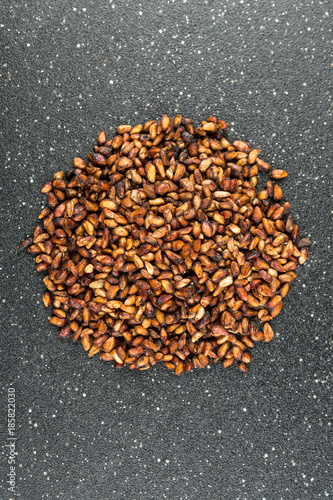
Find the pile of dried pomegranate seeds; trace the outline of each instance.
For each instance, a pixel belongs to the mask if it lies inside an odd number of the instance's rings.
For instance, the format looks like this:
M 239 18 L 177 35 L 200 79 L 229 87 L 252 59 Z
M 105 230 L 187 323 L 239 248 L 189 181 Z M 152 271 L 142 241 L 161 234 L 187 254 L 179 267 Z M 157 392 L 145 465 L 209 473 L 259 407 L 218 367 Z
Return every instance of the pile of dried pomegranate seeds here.
M 80 341 L 90 357 L 98 353 L 103 361 L 112 361 L 116 367 L 128 366 L 133 370 L 145 370 L 161 361 L 177 375 L 207 366 L 212 360 L 228 367 L 236 362 L 241 371 L 247 372 L 254 344 L 263 340 L 268 343 L 274 336 L 269 321 L 280 313 L 284 298 L 296 276 L 296 267 L 307 259 L 310 242 L 306 237 L 298 241 L 298 226 L 291 221 L 289 202 L 283 202 L 282 189 L 274 181 L 287 177 L 285 170 L 275 169 L 258 157 L 259 151 L 240 139 L 231 143 L 223 136 L 228 123 L 211 116 L 195 129 L 192 120 L 178 115 L 172 122 L 168 116 L 135 126 L 119 125 L 115 138 L 107 140 L 104 131 L 99 134 L 97 143 L 87 162 L 74 157 L 74 168 L 66 172 L 58 171 L 42 189 L 48 198 L 48 205 L 39 216 L 41 224 L 36 227 L 32 237 L 20 245 L 36 256 L 37 271 L 46 271 L 44 282 L 48 290 L 43 297 L 44 306 L 52 306 L 51 323 L 59 327 L 58 335 Z M 265 189 L 256 192 L 259 171 L 270 174 Z

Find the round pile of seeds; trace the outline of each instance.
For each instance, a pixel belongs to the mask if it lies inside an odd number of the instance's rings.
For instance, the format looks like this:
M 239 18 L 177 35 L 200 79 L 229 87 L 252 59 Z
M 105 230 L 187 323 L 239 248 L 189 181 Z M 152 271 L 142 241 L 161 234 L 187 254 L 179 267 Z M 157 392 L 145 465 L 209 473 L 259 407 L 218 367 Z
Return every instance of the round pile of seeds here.
M 231 143 L 223 136 L 228 123 L 211 116 L 195 129 L 192 120 L 178 115 L 172 122 L 168 116 L 135 126 L 120 125 L 113 139 L 107 140 L 104 131 L 99 134 L 97 143 L 87 162 L 74 157 L 74 168 L 66 172 L 58 171 L 42 189 L 48 198 L 48 205 L 39 216 L 41 224 L 36 227 L 32 237 L 20 245 L 36 256 L 37 271 L 46 271 L 44 282 L 48 290 L 43 297 L 44 306 L 52 306 L 51 323 L 59 327 L 58 335 L 80 341 L 90 357 L 98 353 L 103 361 L 112 361 L 118 368 L 127 365 L 132 369 L 145 370 L 161 361 L 178 375 L 220 360 L 225 368 L 236 362 L 241 371 L 246 372 L 251 358 L 250 351 L 258 341 L 270 342 L 274 334 L 269 321 L 280 313 L 284 298 L 296 276 L 296 267 L 307 259 L 310 242 L 306 237 L 298 241 L 298 226 L 291 220 L 289 203 L 283 200 L 282 189 L 274 181 L 287 177 L 285 170 L 275 169 L 258 157 L 259 151 L 240 139 Z M 265 189 L 256 191 L 259 171 L 270 174 Z

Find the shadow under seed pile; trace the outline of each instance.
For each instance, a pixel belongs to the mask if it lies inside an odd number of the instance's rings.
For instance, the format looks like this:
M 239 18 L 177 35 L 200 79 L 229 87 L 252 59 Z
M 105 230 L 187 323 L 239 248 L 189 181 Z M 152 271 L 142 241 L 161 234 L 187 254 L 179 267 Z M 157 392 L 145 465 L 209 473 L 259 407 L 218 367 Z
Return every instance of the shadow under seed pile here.
M 257 341 L 270 341 L 274 334 L 268 322 L 279 314 L 290 284 L 296 277 L 296 266 L 307 259 L 309 240 L 305 238 L 297 242 L 298 228 L 289 216 L 290 204 L 282 201 L 282 189 L 272 182 L 288 176 L 284 170 L 276 170 L 258 157 L 259 151 L 239 139 L 231 144 L 223 135 L 228 123 L 211 116 L 194 130 L 192 120 L 177 115 L 172 123 L 168 116 L 136 126 L 120 125 L 116 137 L 107 141 L 104 132 L 100 133 L 94 152 L 88 155 L 88 163 L 75 157 L 73 170 L 57 173 L 41 190 L 48 195 L 48 205 L 39 216 L 43 224 L 35 228 L 33 237 L 20 245 L 36 256 L 37 271 L 48 271 L 44 281 L 48 290 L 42 298 L 46 307 L 53 305 L 51 323 L 59 327 L 59 336 L 80 340 L 91 357 L 98 352 L 103 361 L 113 360 L 115 365 L 144 370 L 161 361 L 178 375 L 185 371 L 206 367 L 211 359 L 228 367 L 236 361 L 241 371 L 246 372 L 251 358 L 249 351 Z M 259 170 L 269 173 L 271 178 L 263 191 L 256 192 Z

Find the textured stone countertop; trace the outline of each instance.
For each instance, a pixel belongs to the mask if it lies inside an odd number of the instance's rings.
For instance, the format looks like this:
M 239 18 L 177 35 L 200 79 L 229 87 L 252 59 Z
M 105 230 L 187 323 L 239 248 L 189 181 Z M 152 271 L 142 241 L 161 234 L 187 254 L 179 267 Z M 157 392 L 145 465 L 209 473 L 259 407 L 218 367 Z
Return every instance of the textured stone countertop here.
M 322 499 L 332 496 L 330 425 L 332 310 L 332 172 L 329 130 L 332 126 L 331 17 L 329 1 L 244 0 L 236 1 L 157 0 L 153 1 L 4 1 L 0 7 L 1 49 L 1 175 L 0 179 L 1 337 L 1 424 L 3 443 L 7 438 L 7 388 L 16 388 L 16 497 L 7 490 L 8 448 L 4 448 L 1 464 L 2 499 L 127 500 L 289 500 Z M 39 190 L 55 171 L 69 168 L 74 156 L 87 154 L 101 129 L 112 135 L 118 123 L 135 123 L 177 112 L 198 120 L 214 114 L 232 124 L 227 137 L 244 139 L 261 148 L 263 158 L 290 174 L 281 184 L 303 235 L 312 239 L 311 259 L 298 269 L 298 277 L 286 299 L 282 313 L 271 323 L 277 335 L 270 344 L 257 344 L 248 375 L 219 365 L 177 378 L 161 365 L 143 373 L 116 369 L 94 357 L 90 359 L 79 345 L 60 340 L 48 321 L 49 313 L 42 305 L 43 283 L 29 254 L 16 254 L 17 245 L 32 231 L 45 199 Z

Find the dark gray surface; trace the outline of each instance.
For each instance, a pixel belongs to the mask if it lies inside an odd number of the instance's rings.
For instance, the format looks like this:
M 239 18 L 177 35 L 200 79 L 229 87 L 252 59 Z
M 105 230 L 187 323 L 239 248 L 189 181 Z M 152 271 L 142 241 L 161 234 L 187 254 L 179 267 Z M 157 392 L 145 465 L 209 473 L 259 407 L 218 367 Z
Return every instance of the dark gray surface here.
M 316 499 L 332 497 L 329 407 L 332 359 L 330 351 L 332 312 L 331 289 L 332 218 L 332 167 L 329 163 L 329 131 L 332 88 L 329 1 L 179 1 L 133 2 L 129 1 L 71 2 L 61 0 L 36 2 L 1 1 L 0 21 L 2 36 L 1 245 L 2 315 L 1 342 L 2 356 L 2 436 L 6 439 L 6 394 L 10 382 L 17 390 L 17 496 L 23 499 L 103 499 L 156 500 Z M 95 358 L 89 359 L 80 346 L 59 340 L 41 303 L 43 285 L 30 255 L 16 255 L 16 246 L 33 228 L 45 199 L 39 189 L 53 172 L 68 168 L 75 155 L 86 155 L 101 128 L 110 135 L 121 122 L 137 123 L 166 113 L 173 115 L 180 112 L 198 121 L 214 113 L 232 124 L 230 138 L 244 138 L 262 149 L 262 158 L 288 171 L 289 177 L 281 184 L 304 236 L 309 236 L 313 242 L 310 262 L 298 269 L 298 278 L 286 300 L 283 312 L 272 322 L 277 335 L 273 342 L 256 346 L 247 376 L 234 369 L 224 371 L 218 366 L 177 378 L 161 366 L 146 372 L 119 371 Z M 12 498 L 6 490 L 6 450 L 2 460 L 2 499 Z

